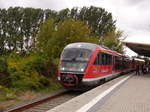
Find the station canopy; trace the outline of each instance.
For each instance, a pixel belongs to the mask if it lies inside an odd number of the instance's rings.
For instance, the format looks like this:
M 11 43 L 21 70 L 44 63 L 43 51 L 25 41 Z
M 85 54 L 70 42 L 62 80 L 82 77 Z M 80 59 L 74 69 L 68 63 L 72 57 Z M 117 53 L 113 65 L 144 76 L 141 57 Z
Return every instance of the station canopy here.
M 150 44 L 137 43 L 129 42 L 123 42 L 126 46 L 138 54 L 144 56 L 150 57 Z

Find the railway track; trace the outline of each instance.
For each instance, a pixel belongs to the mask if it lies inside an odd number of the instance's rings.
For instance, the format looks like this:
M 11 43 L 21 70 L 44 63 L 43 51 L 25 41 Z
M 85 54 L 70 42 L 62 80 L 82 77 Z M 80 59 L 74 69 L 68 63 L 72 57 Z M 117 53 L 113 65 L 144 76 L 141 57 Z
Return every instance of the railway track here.
M 36 99 L 32 101 L 23 103 L 24 104 L 20 104 L 6 110 L 3 112 L 44 112 L 53 108 L 73 98 L 83 93 L 84 92 L 78 92 L 78 91 L 76 92 L 64 90 L 64 91 L 59 92 L 52 95 L 45 96 L 38 99 Z

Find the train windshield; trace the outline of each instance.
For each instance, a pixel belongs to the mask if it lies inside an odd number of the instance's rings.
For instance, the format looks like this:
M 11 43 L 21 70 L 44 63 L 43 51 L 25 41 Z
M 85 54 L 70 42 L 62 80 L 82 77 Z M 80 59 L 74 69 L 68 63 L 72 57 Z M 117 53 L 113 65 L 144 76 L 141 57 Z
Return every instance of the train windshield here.
M 60 70 L 63 71 L 71 71 L 84 72 L 88 62 L 92 53 L 92 51 L 88 49 L 74 48 L 67 48 L 69 49 L 65 49 L 62 54 L 61 59 Z

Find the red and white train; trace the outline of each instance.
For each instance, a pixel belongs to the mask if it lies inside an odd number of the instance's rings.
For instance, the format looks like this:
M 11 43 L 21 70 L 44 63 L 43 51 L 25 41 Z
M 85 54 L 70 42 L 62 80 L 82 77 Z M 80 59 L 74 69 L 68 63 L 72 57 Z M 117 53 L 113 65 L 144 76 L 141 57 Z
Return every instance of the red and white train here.
M 90 43 L 74 43 L 67 45 L 64 49 L 61 55 L 61 57 L 58 72 L 58 79 L 64 87 L 71 88 L 69 89 L 74 89 L 92 87 L 111 79 L 117 76 L 122 73 L 131 71 L 131 70 L 135 69 L 134 65 L 132 62 L 132 60 L 117 52 L 109 49 L 105 47 L 98 45 Z

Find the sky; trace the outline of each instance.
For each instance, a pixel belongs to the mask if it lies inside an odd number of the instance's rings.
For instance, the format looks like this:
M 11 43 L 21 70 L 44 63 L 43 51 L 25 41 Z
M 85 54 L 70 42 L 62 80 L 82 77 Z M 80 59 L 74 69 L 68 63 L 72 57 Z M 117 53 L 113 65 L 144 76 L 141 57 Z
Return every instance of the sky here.
M 40 8 L 45 9 L 49 8 L 50 9 L 59 11 L 60 10 L 66 8 L 78 7 L 89 6 L 93 6 L 105 8 L 107 11 L 112 13 L 114 21 L 115 19 L 116 21 L 116 25 L 118 29 L 124 32 L 123 36 L 127 38 L 124 40 L 128 42 L 132 42 L 145 43 L 150 44 L 150 1 L 148 0 L 0 0 L 0 8 L 6 8 L 18 6 L 27 7 Z M 131 49 L 126 48 L 126 54 L 130 56 L 136 55 L 135 53 L 130 50 Z

